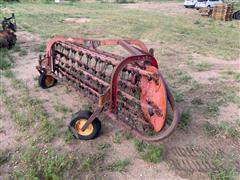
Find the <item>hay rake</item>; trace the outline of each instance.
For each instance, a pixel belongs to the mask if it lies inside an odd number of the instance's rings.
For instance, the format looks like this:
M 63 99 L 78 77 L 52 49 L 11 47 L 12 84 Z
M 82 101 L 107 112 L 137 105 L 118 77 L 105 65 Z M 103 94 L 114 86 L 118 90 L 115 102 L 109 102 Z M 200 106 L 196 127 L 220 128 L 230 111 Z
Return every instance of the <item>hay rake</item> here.
M 153 49 L 148 50 L 146 46 L 141 41 L 135 40 L 100 40 L 73 38 L 59 36 L 50 40 L 47 45 L 45 55 L 40 57 L 38 66 L 36 67 L 40 74 L 39 79 L 39 83 L 42 88 L 48 88 L 54 86 L 57 80 L 65 84 L 91 100 L 96 106 L 94 112 L 86 111 L 81 111 L 74 114 L 69 125 L 69 129 L 77 139 L 92 139 L 98 136 L 101 128 L 101 124 L 97 117 L 102 111 L 113 120 L 114 120 L 128 129 L 139 138 L 148 141 L 159 141 L 169 136 L 173 131 L 177 125 L 179 120 L 179 115 L 175 101 L 167 85 L 158 69 L 158 65 L 156 60 L 153 55 Z M 126 57 L 101 50 L 101 46 L 121 46 L 130 54 Z M 170 122 L 166 121 L 167 117 L 167 105 L 169 104 L 173 113 L 173 117 Z

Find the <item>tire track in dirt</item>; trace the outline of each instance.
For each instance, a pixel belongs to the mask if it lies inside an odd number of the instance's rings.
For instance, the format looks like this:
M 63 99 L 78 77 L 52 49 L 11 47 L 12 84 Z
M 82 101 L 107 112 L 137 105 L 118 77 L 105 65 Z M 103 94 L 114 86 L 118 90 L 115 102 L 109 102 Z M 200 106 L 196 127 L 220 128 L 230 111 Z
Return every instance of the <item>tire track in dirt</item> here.
M 224 158 L 225 156 L 224 164 L 226 159 L 227 162 L 229 159 L 230 154 L 234 151 L 235 153 L 239 151 L 239 144 L 237 143 L 233 145 L 230 152 L 229 149 L 224 149 L 224 147 L 223 143 L 216 139 L 215 140 L 211 140 L 211 141 L 202 146 L 197 145 L 185 146 L 176 146 L 169 149 L 169 153 L 170 152 L 167 156 L 167 160 L 170 164 L 173 167 L 180 171 L 192 172 L 196 172 L 196 171 L 200 172 L 207 173 L 210 171 L 218 168 L 215 163 L 214 163 L 218 154 L 221 153 Z M 240 171 L 239 166 L 240 161 L 239 160 L 240 157 L 236 156 L 234 160 L 230 163 L 237 171 Z
M 202 148 L 190 147 L 176 147 L 171 150 L 171 156 L 170 154 L 168 158 L 169 160 L 171 165 L 173 165 L 176 169 L 186 171 L 194 171 L 207 172 L 211 169 L 213 169 L 215 168 L 214 164 L 208 160 L 213 158 L 211 158 L 215 153 L 216 152 L 208 148 L 200 149 Z

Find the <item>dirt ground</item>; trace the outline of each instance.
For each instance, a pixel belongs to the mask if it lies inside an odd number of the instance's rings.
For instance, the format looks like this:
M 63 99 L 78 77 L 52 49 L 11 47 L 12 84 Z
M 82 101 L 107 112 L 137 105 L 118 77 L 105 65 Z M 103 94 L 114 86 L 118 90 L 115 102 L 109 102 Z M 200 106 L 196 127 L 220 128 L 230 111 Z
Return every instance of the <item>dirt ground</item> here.
M 121 127 L 117 127 L 112 121 L 103 116 L 104 120 L 101 135 L 97 139 L 89 141 L 79 141 L 75 140 L 69 144 L 65 143 L 62 138 L 55 138 L 51 145 L 56 148 L 62 150 L 69 150 L 83 153 L 88 152 L 91 148 L 94 152 L 98 144 L 103 143 L 111 143 L 111 150 L 107 155 L 106 163 L 118 159 L 129 159 L 131 162 L 127 172 L 112 172 L 104 171 L 99 174 L 104 179 L 139 179 L 148 180 L 166 179 L 170 180 L 191 179 L 209 179 L 207 171 L 215 166 L 212 162 L 215 152 L 221 150 L 227 157 L 235 153 L 235 167 L 240 169 L 240 144 L 239 140 L 234 140 L 223 135 L 219 137 L 209 138 L 201 127 L 206 121 L 216 123 L 223 121 L 230 122 L 233 126 L 237 126 L 235 120 L 239 118 L 239 106 L 233 103 L 220 107 L 218 116 L 211 116 L 205 117 L 203 109 L 191 109 L 192 115 L 192 122 L 188 128 L 188 132 L 178 129 L 167 139 L 162 142 L 167 150 L 163 161 L 158 164 L 153 164 L 143 161 L 135 150 L 133 140 L 124 140 L 119 144 L 113 143 L 113 138 L 116 132 L 123 130 Z M 56 86 L 46 90 L 40 89 L 36 84 L 35 77 L 39 76 L 35 68 L 39 55 L 38 48 L 42 41 L 38 35 L 24 31 L 20 31 L 16 33 L 18 38 L 17 45 L 26 50 L 26 54 L 20 56 L 18 52 L 12 54 L 15 60 L 14 66 L 12 69 L 15 73 L 17 78 L 25 82 L 29 88 L 31 96 L 36 97 L 43 101 L 43 105 L 49 115 L 50 119 L 57 118 L 62 118 L 64 123 L 63 131 L 66 130 L 72 113 L 84 108 L 89 102 L 87 99 L 80 97 L 75 93 L 70 91 L 66 94 L 66 87 L 59 83 Z M 219 88 L 225 88 L 220 84 L 215 85 L 212 80 L 221 78 L 220 70 L 238 70 L 240 66 L 239 61 L 228 61 L 213 57 L 209 57 L 196 53 L 191 54 L 193 61 L 199 63 L 211 62 L 212 66 L 206 71 L 195 71 L 187 66 L 185 61 L 189 54 L 183 47 L 176 47 L 167 45 L 153 44 L 147 44 L 148 47 L 154 47 L 157 53 L 162 52 L 165 48 L 169 50 L 161 55 L 160 66 L 160 70 L 167 71 L 165 67 L 171 68 L 173 63 L 176 68 L 184 70 L 190 74 L 194 80 L 204 85 L 203 89 L 200 88 L 195 92 L 188 91 L 184 101 L 178 103 L 181 113 L 190 106 L 193 97 L 201 97 L 204 102 L 208 101 L 207 91 L 215 90 Z M 21 136 L 21 131 L 12 120 L 3 103 L 1 101 L 0 142 L 0 150 L 7 150 L 11 153 L 16 153 L 20 143 L 24 144 L 25 138 Z M 196 15 L 195 10 L 184 9 L 181 3 L 163 3 L 159 4 L 151 3 L 136 3 L 125 5 L 125 8 L 154 11 L 158 10 L 172 16 L 181 16 Z M 19 164 L 6 163 L 0 166 L 0 179 L 6 178 L 12 168 L 17 168 Z M 60 112 L 56 112 L 53 106 L 60 102 L 62 102 L 72 110 L 64 115 Z M 4 76 L 0 81 L 7 87 L 8 93 L 17 95 L 17 92 L 13 92 L 11 85 Z M 90 173 L 85 175 L 85 179 L 90 179 L 95 176 Z M 79 23 L 77 20 L 68 19 L 66 23 Z M 89 23 L 89 19 L 81 19 L 80 23 Z M 236 83 L 233 79 L 227 79 L 229 83 Z M 227 81 L 219 80 L 223 85 Z M 183 92 L 185 87 L 181 87 Z

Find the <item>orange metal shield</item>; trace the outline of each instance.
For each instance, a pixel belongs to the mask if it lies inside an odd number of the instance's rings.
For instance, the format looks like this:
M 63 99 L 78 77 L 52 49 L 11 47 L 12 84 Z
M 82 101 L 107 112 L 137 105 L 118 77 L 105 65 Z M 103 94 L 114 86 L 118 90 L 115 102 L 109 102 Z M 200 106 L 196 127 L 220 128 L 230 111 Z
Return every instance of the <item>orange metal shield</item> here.
M 148 77 L 142 76 L 141 79 L 141 83 L 140 88 L 141 86 L 141 92 L 140 96 L 141 100 L 141 107 L 145 117 L 146 121 L 147 121 L 153 126 L 154 130 L 154 131 L 158 132 L 163 128 L 166 117 L 167 103 L 166 95 L 166 91 L 164 83 L 160 76 L 158 75 L 158 71 L 155 67 L 151 66 L 146 66 L 146 70 L 151 72 L 157 75 L 158 76 L 157 81 L 155 80 L 150 80 L 146 78 Z M 147 106 L 147 104 L 150 105 L 150 106 Z M 148 108 L 151 106 L 152 108 Z

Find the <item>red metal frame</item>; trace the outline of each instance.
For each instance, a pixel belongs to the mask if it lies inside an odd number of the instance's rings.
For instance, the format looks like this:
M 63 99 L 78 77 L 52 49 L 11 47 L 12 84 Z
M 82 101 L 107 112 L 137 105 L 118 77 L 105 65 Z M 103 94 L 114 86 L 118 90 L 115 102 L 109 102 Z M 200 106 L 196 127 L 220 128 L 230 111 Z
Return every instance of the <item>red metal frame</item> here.
M 49 41 L 46 48 L 45 56 L 39 60 L 39 66 L 36 67 L 40 73 L 45 73 L 54 77 L 57 78 L 55 74 L 56 66 L 56 59 L 54 46 L 60 43 L 62 48 L 67 49 L 85 54 L 88 54 L 104 63 L 109 64 L 113 66 L 113 70 L 111 73 L 111 78 L 110 83 L 105 81 L 78 67 L 71 67 L 75 71 L 81 71 L 82 73 L 103 86 L 108 87 L 106 91 L 102 93 L 84 83 L 85 79 L 78 80 L 77 78 L 72 76 L 60 65 L 58 65 L 58 72 L 65 76 L 70 80 L 76 82 L 91 93 L 98 97 L 99 101 L 98 106 L 93 114 L 89 119 L 82 129 L 83 130 L 97 117 L 99 113 L 103 111 L 104 107 L 108 104 L 108 110 L 104 111 L 111 119 L 116 120 L 132 131 L 136 136 L 149 141 L 156 141 L 161 140 L 169 136 L 176 127 L 179 120 L 179 115 L 175 101 L 170 91 L 161 74 L 158 70 L 158 65 L 156 60 L 141 41 L 137 40 L 100 40 L 76 38 L 69 38 L 61 36 L 57 36 Z M 145 122 L 140 120 L 143 124 L 151 123 L 155 127 L 155 123 L 159 124 L 157 128 L 154 128 L 156 132 L 159 132 L 162 128 L 165 122 L 166 116 L 166 104 L 169 100 L 173 113 L 173 119 L 168 129 L 162 131 L 155 136 L 148 136 L 127 124 L 121 121 L 117 120 L 116 112 L 118 107 L 118 92 L 128 99 L 140 104 L 145 114 L 149 113 L 149 109 L 153 108 L 152 103 L 162 107 L 158 107 L 160 112 L 155 111 L 155 115 L 157 113 L 159 118 L 155 117 L 154 121 Z M 118 84 L 121 80 L 129 87 L 133 86 L 133 84 L 126 82 L 120 78 L 120 74 L 124 69 L 128 71 L 138 73 L 147 80 L 143 81 L 148 84 L 148 80 L 154 82 L 151 86 L 160 91 L 146 94 L 141 96 L 145 98 L 146 103 L 150 98 L 150 104 L 144 103 L 127 93 L 118 88 Z M 107 46 L 120 45 L 131 54 L 127 57 L 117 55 L 97 49 L 100 46 Z M 81 62 L 82 65 L 86 66 L 93 71 L 100 72 L 105 70 L 102 68 L 92 67 L 87 63 Z M 73 62 L 79 62 L 78 58 L 72 57 L 67 57 Z M 71 66 L 72 63 L 64 62 L 65 66 Z M 163 101 L 161 103 L 155 102 L 155 99 Z M 58 52 L 62 57 L 66 54 Z M 157 98 L 159 92 L 162 98 Z M 153 68 L 143 69 L 149 66 Z M 149 115 L 149 118 L 154 117 Z

